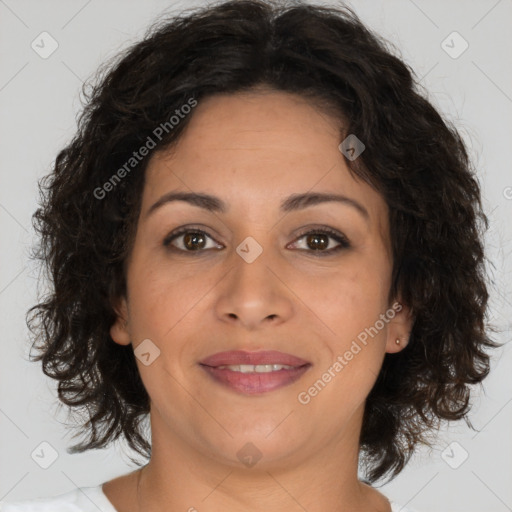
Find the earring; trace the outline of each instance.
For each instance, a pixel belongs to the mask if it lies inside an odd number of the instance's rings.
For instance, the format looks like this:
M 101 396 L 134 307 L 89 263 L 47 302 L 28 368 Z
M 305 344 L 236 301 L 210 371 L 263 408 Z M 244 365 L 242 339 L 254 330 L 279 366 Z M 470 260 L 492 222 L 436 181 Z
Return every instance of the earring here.
M 395 342 L 398 346 L 399 345 L 401 341 L 398 337 Z

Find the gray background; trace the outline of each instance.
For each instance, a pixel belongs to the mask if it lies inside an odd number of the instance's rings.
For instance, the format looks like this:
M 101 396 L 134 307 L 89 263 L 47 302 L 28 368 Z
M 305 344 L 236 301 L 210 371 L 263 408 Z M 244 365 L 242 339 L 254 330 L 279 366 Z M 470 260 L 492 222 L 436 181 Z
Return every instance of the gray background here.
M 74 133 L 81 83 L 93 73 L 99 64 L 142 36 L 149 23 L 164 11 L 170 12 L 206 2 L 62 0 L 0 0 L 0 235 L 1 239 L 0 292 L 1 333 L 0 386 L 0 502 L 64 493 L 76 487 L 94 486 L 133 469 L 124 444 L 75 456 L 65 453 L 73 432 L 65 428 L 66 409 L 58 409 L 54 382 L 43 375 L 40 365 L 28 362 L 28 339 L 24 313 L 36 300 L 38 268 L 27 259 L 34 237 L 30 218 L 37 205 L 37 180 L 48 172 L 56 155 Z M 369 26 L 392 42 L 421 79 L 431 101 L 455 123 L 468 143 L 479 172 L 485 208 L 492 224 L 486 238 L 491 273 L 496 283 L 491 289 L 491 320 L 502 332 L 496 338 L 501 342 L 509 341 L 512 326 L 511 259 L 512 180 L 511 165 L 512 123 L 511 0 L 447 1 L 405 0 L 353 1 L 349 3 Z M 420 450 L 400 476 L 379 490 L 395 501 L 424 512 L 503 512 L 512 509 L 512 357 L 509 343 L 494 353 L 491 373 L 482 390 L 476 387 L 470 419 L 478 431 L 469 430 L 463 422 L 442 430 L 435 450 Z M 441 43 L 455 30 L 470 44 L 467 50 L 455 59 L 447 54 Z M 59 43 L 56 51 L 44 60 L 30 45 L 45 30 Z M 48 459 L 52 450 L 40 443 L 47 442 L 56 450 L 57 459 L 45 470 L 30 456 L 35 451 Z M 445 42 L 457 53 L 462 47 L 462 41 L 452 37 Z

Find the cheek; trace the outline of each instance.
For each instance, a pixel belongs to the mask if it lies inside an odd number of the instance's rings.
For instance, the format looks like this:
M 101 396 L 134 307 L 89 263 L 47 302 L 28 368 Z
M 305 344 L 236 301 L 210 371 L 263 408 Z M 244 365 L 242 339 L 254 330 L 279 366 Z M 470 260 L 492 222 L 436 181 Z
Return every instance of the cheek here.
M 333 426 L 342 423 L 347 415 L 351 415 L 365 400 L 374 384 L 381 367 L 385 352 L 386 326 L 375 330 L 375 326 L 386 307 L 387 290 L 382 285 L 382 281 L 376 270 L 372 271 L 364 265 L 355 265 L 337 274 L 336 278 L 325 279 L 322 287 L 310 292 L 308 303 L 316 314 L 314 319 L 318 327 L 318 332 L 322 332 L 318 349 L 319 363 L 301 391 L 305 393 L 305 399 L 311 399 L 312 410 L 316 409 L 319 416 L 327 407 L 330 411 Z
M 222 277 L 222 273 L 200 271 L 201 264 L 175 265 L 164 259 L 152 259 L 143 255 L 134 257 L 130 268 L 131 278 L 129 282 L 130 290 L 130 314 L 133 339 L 141 339 L 150 338 L 167 351 L 171 346 L 174 353 L 180 350 L 180 340 L 185 337 L 183 333 L 192 333 L 201 328 L 200 317 L 204 319 L 204 309 L 208 303 L 211 308 L 211 298 L 209 294 Z
M 386 271 L 382 261 L 378 262 L 355 255 L 344 260 L 339 269 L 319 275 L 313 276 L 300 273 L 294 286 L 294 291 L 308 309 L 314 313 L 313 318 L 322 328 L 325 335 L 334 340 L 333 344 L 341 348 L 361 331 L 374 324 L 386 307 L 386 300 L 388 291 L 386 281 L 381 274 Z

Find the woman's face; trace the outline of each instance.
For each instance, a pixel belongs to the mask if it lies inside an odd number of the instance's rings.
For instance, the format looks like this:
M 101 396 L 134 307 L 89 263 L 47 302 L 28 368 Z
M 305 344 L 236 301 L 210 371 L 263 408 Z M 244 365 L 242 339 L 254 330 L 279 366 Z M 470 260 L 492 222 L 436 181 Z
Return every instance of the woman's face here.
M 110 331 L 115 342 L 122 344 L 132 343 L 136 350 L 139 372 L 151 399 L 152 444 L 173 442 L 233 466 L 247 463 L 246 455 L 260 458 L 258 465 L 296 462 L 340 447 L 350 438 L 357 444 L 365 399 L 375 382 L 385 353 L 401 350 L 395 343 L 396 337 L 407 338 L 410 328 L 405 306 L 400 312 L 387 301 L 392 267 L 387 205 L 379 193 L 351 176 L 340 150 L 339 125 L 300 97 L 279 92 L 260 94 L 217 95 L 201 101 L 174 151 L 154 154 L 148 168 L 134 245 L 127 271 L 128 297 L 118 305 L 119 318 Z M 218 368 L 227 364 L 257 364 L 258 359 L 205 360 L 212 355 L 229 351 L 279 351 L 309 363 L 299 369 L 299 361 L 274 357 L 258 360 L 267 364 L 289 363 L 292 368 L 256 367 Z M 215 210 L 166 196 L 172 192 L 213 195 L 225 208 Z M 347 198 L 340 201 L 289 201 L 302 194 L 335 194 Z M 186 226 L 189 232 L 175 237 L 171 234 Z M 328 228 L 334 235 L 321 233 Z

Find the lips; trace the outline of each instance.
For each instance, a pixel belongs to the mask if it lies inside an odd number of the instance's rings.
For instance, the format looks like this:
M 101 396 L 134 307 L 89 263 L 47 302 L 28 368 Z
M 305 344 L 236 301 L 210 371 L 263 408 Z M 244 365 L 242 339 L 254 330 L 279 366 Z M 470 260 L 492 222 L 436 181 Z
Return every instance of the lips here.
M 254 365 L 277 364 L 298 367 L 310 364 L 309 362 L 293 355 L 277 351 L 269 351 L 249 352 L 237 350 L 239 351 L 227 351 L 214 354 L 201 361 L 200 364 L 211 367 L 225 366 L 230 365 Z
M 199 363 L 213 381 L 238 393 L 249 395 L 255 395 L 275 390 L 291 384 L 300 378 L 312 366 L 310 362 L 290 354 L 274 351 L 247 352 L 243 351 L 230 351 L 217 353 L 204 359 Z

